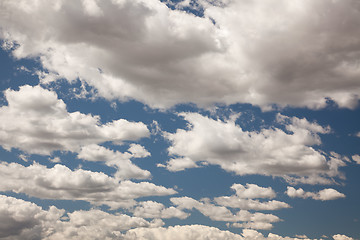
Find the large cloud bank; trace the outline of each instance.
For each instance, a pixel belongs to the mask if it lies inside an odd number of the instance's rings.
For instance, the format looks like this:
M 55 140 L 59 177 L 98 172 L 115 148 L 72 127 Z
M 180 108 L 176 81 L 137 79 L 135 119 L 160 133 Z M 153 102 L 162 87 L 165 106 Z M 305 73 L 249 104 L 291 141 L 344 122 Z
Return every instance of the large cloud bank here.
M 239 102 L 256 104 L 265 107 L 273 103 L 283 106 L 288 105 L 316 108 L 324 107 L 328 98 L 334 101 L 341 107 L 353 108 L 358 104 L 360 88 L 358 64 L 360 44 L 359 13 L 360 5 L 354 0 L 332 1 L 322 0 L 288 1 L 284 0 L 228 1 L 198 1 L 204 12 L 204 16 L 200 17 L 178 10 L 172 10 L 158 0 L 66 1 L 55 1 L 1 0 L 1 36 L 5 41 L 4 48 L 15 49 L 13 53 L 16 58 L 38 57 L 46 72 L 39 74 L 45 82 L 63 78 L 70 81 L 81 79 L 97 90 L 98 94 L 109 99 L 117 98 L 123 100 L 133 98 L 155 107 L 168 107 L 177 103 L 192 102 L 204 106 L 217 102 L 229 104 Z

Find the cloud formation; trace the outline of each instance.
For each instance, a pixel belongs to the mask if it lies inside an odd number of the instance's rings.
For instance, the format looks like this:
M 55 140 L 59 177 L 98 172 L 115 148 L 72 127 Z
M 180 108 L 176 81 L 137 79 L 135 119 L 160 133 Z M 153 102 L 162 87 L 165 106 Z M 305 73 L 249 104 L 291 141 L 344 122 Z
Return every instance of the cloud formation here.
M 168 149 L 169 153 L 176 157 L 168 162 L 167 168 L 172 171 L 179 171 L 184 169 L 183 158 L 195 163 L 204 161 L 210 164 L 218 165 L 225 170 L 241 175 L 254 174 L 283 177 L 288 181 L 294 183 L 300 182 L 314 184 L 320 183 L 327 184 L 334 182 L 329 178 L 341 176 L 337 168 L 346 164 L 335 154 L 329 155 L 312 147 L 322 144 L 319 134 L 327 134 L 331 130 L 327 127 L 323 127 L 315 123 L 308 122 L 306 119 L 292 118 L 278 114 L 277 118 L 277 122 L 285 127 L 285 131 L 279 128 L 262 129 L 259 131 L 245 131 L 231 119 L 225 121 L 215 120 L 197 113 L 180 113 L 189 124 L 188 129 L 179 129 L 174 133 L 164 133 L 164 136 L 170 141 L 171 145 Z M 180 161 L 180 164 L 175 164 L 176 161 Z M 190 164 L 185 167 L 191 167 Z
M 287 189 L 286 193 L 289 197 L 293 198 L 298 197 L 296 198 L 301 198 L 305 199 L 307 198 L 311 198 L 315 200 L 327 201 L 328 200 L 335 200 L 341 198 L 345 198 L 346 196 L 342 193 L 341 193 L 334 189 L 330 188 L 325 189 L 321 190 L 318 192 L 305 192 L 302 188 L 296 189 L 292 187 L 287 187 Z
M 149 196 L 163 196 L 175 194 L 175 190 L 147 182 L 142 182 L 136 183 L 128 180 L 124 181 L 120 181 L 103 173 L 95 172 L 79 169 L 73 171 L 65 166 L 57 164 L 52 168 L 47 168 L 44 166 L 36 163 L 27 167 L 21 165 L 16 163 L 6 163 L 2 162 L 0 165 L 0 191 L 10 191 L 18 193 L 23 193 L 29 196 L 46 199 L 79 200 L 87 201 L 98 206 L 103 204 L 115 209 L 122 207 L 126 208 L 135 205 L 134 199 Z
M 202 201 L 198 201 L 194 199 L 187 197 L 180 197 L 178 198 L 172 198 L 170 199 L 173 204 L 177 206 L 177 208 L 190 210 L 195 209 L 202 213 L 203 215 L 208 217 L 212 220 L 216 221 L 233 222 L 244 222 L 250 227 L 261 229 L 270 229 L 273 227 L 271 223 L 280 221 L 281 219 L 276 216 L 272 214 L 266 214 L 257 212 L 253 213 L 246 210 L 242 210 L 238 211 L 234 214 L 227 208 L 223 206 L 218 206 L 211 203 L 207 198 Z
M 35 3 L 25 0 L 15 3 L 9 0 L 2 0 L 0 35 L 8 48 L 17 44 L 13 54 L 16 58 L 39 57 L 42 65 L 48 72 L 40 74 L 43 82 L 65 79 L 72 81 L 80 78 L 96 89 L 99 95 L 109 99 L 135 99 L 155 107 L 168 107 L 175 104 L 193 102 L 203 107 L 218 102 L 228 104 L 240 102 L 260 105 L 265 108 L 273 103 L 283 106 L 287 105 L 320 108 L 325 106 L 327 99 L 332 99 L 339 107 L 354 108 L 358 103 L 360 89 L 358 63 L 360 44 L 360 32 L 358 28 L 360 6 L 353 0 L 336 1 L 310 0 L 302 1 L 270 0 L 265 2 L 260 0 L 250 2 L 236 1 L 196 1 L 202 7 L 204 16 L 200 17 L 180 10 L 172 10 L 158 0 L 84 1 L 52 1 L 40 0 Z
M 287 203 L 275 200 L 265 202 L 261 202 L 255 198 L 273 198 L 277 195 L 271 187 L 266 188 L 258 186 L 254 184 L 246 184 L 246 187 L 240 184 L 233 184 L 230 188 L 236 191 L 236 195 L 228 196 L 215 197 L 214 200 L 218 205 L 232 208 L 236 208 L 246 210 L 276 210 L 284 208 L 291 208 Z M 249 226 L 245 228 L 253 228 Z M 242 227 L 246 227 L 243 224 Z M 241 226 L 237 224 L 236 226 Z
M 82 146 L 110 141 L 117 143 L 128 140 L 136 140 L 144 137 L 148 137 L 150 133 L 146 125 L 140 122 L 132 122 L 122 119 L 117 120 L 104 124 L 100 124 L 100 118 L 89 114 L 85 114 L 78 112 L 69 113 L 64 102 L 57 97 L 56 93 L 45 89 L 39 86 L 30 86 L 27 85 L 20 87 L 19 91 L 7 89 L 4 94 L 9 106 L 0 107 L 0 145 L 6 149 L 17 148 L 29 153 L 33 153 L 47 155 L 56 150 L 67 151 L 79 151 Z
M 65 217 L 65 211 L 52 206 L 48 210 L 44 210 L 33 203 L 11 197 L 0 195 L 0 238 L 7 240 L 24 239 L 24 240 L 37 239 L 53 240 L 68 239 L 78 240 L 79 239 L 87 239 L 91 240 L 100 239 L 118 239 L 122 234 L 121 232 L 132 228 L 143 227 L 159 227 L 164 224 L 160 219 L 149 222 L 141 218 L 128 216 L 123 214 L 111 214 L 98 210 L 80 211 L 76 211 L 69 213 Z
M 164 219 L 171 218 L 176 218 L 183 219 L 187 218 L 190 214 L 186 213 L 181 210 L 177 208 L 173 207 L 166 208 L 163 204 L 157 202 L 151 201 L 147 201 L 145 202 L 139 202 L 137 206 L 135 207 L 133 211 L 133 215 L 137 217 L 148 218 L 157 218 L 161 219 L 166 218 Z
M 151 173 L 149 171 L 141 169 L 137 166 L 132 163 L 130 159 L 133 158 L 141 158 L 150 156 L 150 154 L 143 146 L 136 144 L 131 144 L 128 150 L 128 152 L 122 153 L 118 151 L 113 151 L 102 146 L 93 144 L 82 147 L 78 155 L 78 158 L 88 161 L 92 161 L 99 162 L 97 161 L 105 162 L 105 164 L 109 166 L 116 167 L 117 171 L 114 176 L 119 179 L 128 179 L 132 178 L 141 179 L 146 179 L 151 177 Z

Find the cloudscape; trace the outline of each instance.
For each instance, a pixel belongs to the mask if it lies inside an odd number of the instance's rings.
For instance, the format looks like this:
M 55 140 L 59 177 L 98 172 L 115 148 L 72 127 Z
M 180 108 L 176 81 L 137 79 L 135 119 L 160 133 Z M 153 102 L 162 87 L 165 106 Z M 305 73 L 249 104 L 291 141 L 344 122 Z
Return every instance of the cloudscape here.
M 67 0 L 0 0 L 0 239 L 11 240 L 61 239 L 188 240 L 208 239 L 275 240 L 315 239 L 352 240 L 360 239 L 360 1 L 351 0 Z

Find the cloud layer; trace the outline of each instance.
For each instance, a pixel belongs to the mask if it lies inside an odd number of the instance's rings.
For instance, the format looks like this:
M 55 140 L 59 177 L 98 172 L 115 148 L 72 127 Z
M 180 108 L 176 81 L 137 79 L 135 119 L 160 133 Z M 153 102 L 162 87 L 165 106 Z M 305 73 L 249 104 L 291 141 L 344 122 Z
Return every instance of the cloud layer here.
M 40 61 L 47 73 L 40 73 L 44 83 L 63 78 L 71 81 L 81 79 L 97 90 L 98 94 L 109 99 L 135 99 L 156 107 L 168 107 L 174 104 L 192 102 L 204 106 L 218 102 L 229 104 L 238 102 L 257 104 L 266 108 L 273 103 L 283 106 L 288 105 L 316 108 L 324 107 L 328 98 L 334 101 L 341 107 L 354 108 L 358 103 L 360 89 L 358 63 L 360 44 L 360 32 L 358 28 L 360 6 L 353 0 L 335 1 L 316 0 L 296 1 L 276 0 L 243 2 L 239 1 L 196 1 L 203 8 L 204 16 L 200 17 L 180 10 L 172 10 L 158 0 L 69 1 L 50 1 L 42 0 L 35 2 L 22 0 L 15 3 L 9 0 L 2 0 L 1 37 L 6 40 L 4 47 L 10 48 L 16 43 L 16 49 L 12 52 L 16 58 L 40 57 Z

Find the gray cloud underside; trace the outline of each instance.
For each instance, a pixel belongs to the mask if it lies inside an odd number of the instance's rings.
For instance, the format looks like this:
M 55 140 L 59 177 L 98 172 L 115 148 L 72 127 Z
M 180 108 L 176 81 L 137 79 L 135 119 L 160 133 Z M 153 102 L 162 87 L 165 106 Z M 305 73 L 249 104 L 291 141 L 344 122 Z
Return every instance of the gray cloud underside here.
M 204 7 L 204 17 L 198 17 L 183 11 L 169 9 L 158 0 L 66 1 L 34 1 L 22 0 L 18 1 L 2 0 L 0 19 L 1 38 L 5 39 L 4 48 L 10 49 L 14 42 L 19 46 L 11 52 L 16 58 L 39 57 L 42 65 L 50 73 L 38 73 L 44 83 L 62 78 L 72 81 L 79 78 L 95 88 L 101 96 L 111 99 L 135 99 L 155 107 L 169 107 L 177 103 L 192 102 L 204 107 L 217 102 L 229 104 L 238 102 L 256 104 L 265 108 L 273 103 L 281 105 L 304 106 L 312 108 L 324 107 L 328 98 L 336 102 L 340 107 L 353 108 L 358 104 L 360 90 L 359 69 L 360 31 L 358 27 L 360 5 L 354 0 L 332 1 L 320 0 L 290 1 L 283 0 L 255 1 L 225 1 L 221 4 L 210 5 L 205 1 L 197 1 Z

